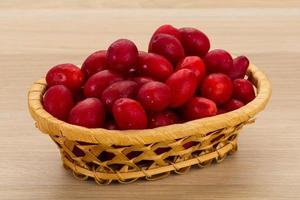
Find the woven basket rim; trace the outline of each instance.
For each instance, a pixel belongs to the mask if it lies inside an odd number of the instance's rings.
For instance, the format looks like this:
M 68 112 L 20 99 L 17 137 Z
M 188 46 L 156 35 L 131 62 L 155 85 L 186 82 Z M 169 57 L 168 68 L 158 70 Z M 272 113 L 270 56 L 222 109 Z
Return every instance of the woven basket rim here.
M 255 99 L 241 108 L 234 111 L 211 117 L 199 119 L 183 123 L 160 127 L 152 129 L 136 130 L 109 130 L 101 128 L 94 129 L 90 129 L 70 124 L 60 120 L 49 114 L 43 107 L 42 102 L 42 98 L 46 88 L 46 83 L 44 78 L 37 81 L 32 85 L 28 93 L 28 107 L 32 117 L 36 122 L 36 126 L 44 133 L 56 136 L 62 136 L 72 140 L 91 143 L 99 143 L 109 145 L 142 145 L 187 137 L 196 134 L 205 134 L 216 130 L 237 125 L 254 117 L 256 114 L 264 109 L 271 96 L 272 91 L 270 82 L 266 75 L 254 65 L 250 63 L 247 73 L 248 76 L 256 87 L 257 91 L 257 95 Z

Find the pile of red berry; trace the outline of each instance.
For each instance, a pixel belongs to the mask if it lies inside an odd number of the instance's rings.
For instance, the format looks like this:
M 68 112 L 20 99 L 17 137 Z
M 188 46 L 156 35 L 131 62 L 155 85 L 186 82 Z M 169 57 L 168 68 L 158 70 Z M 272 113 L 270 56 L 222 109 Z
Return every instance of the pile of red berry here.
M 244 78 L 249 62 L 245 56 L 240 56 L 233 59 L 227 51 L 220 49 L 210 50 L 210 43 L 208 37 L 202 32 L 194 28 L 182 28 L 178 29 L 170 25 L 163 25 L 154 32 L 149 44 L 148 53 L 139 51 L 132 41 L 125 39 L 120 39 L 111 44 L 107 50 L 98 51 L 88 56 L 82 65 L 81 69 L 72 64 L 62 64 L 55 66 L 48 71 L 46 78 L 48 88 L 43 98 L 44 108 L 55 117 L 69 123 L 90 128 L 123 129 L 141 129 L 158 127 L 216 115 L 240 108 L 255 98 L 255 92 L 252 83 Z

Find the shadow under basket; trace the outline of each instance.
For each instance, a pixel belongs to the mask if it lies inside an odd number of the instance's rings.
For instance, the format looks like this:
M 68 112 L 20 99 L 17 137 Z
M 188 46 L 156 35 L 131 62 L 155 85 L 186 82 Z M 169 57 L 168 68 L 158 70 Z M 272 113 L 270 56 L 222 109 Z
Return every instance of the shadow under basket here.
M 138 130 L 129 130 L 121 131 L 117 130 L 95 129 L 89 129 L 69 124 L 55 118 L 43 109 L 42 98 L 46 88 L 45 79 L 41 79 L 33 84 L 28 94 L 28 102 L 29 110 L 36 123 L 36 127 L 44 133 L 48 134 L 56 144 L 60 151 L 64 167 L 71 170 L 76 178 L 85 180 L 91 177 L 99 184 L 108 184 L 113 181 L 117 181 L 121 183 L 128 183 L 133 182 L 144 176 L 148 180 L 154 180 L 168 176 L 172 171 L 178 174 L 186 173 L 192 165 L 197 165 L 201 168 L 215 161 L 220 162 L 228 155 L 237 150 L 237 137 L 244 125 L 254 122 L 253 118 L 256 114 L 264 109 L 271 95 L 271 85 L 268 79 L 263 72 L 253 65 L 250 65 L 247 74 L 249 79 L 256 87 L 257 91 L 257 95 L 255 99 L 243 107 L 234 111 L 212 117 L 195 120 L 180 124 L 176 124 L 152 129 Z

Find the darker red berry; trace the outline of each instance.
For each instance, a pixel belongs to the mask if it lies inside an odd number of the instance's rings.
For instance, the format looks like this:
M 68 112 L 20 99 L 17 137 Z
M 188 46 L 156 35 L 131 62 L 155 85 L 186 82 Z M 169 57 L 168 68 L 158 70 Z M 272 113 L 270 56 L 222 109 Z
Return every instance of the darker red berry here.
M 173 108 L 181 106 L 191 99 L 195 92 L 197 87 L 197 79 L 194 73 L 189 69 L 181 69 L 174 73 L 167 79 L 166 84 L 170 87 L 171 91 L 171 102 L 170 107 L 174 107 Z
M 178 117 L 176 113 L 172 111 L 166 110 L 166 111 L 155 113 L 150 113 L 149 116 L 149 128 L 153 128 L 157 127 L 170 125 L 176 123 L 180 122 L 179 121 Z
M 113 115 L 119 128 L 123 130 L 126 129 L 143 129 L 147 128 L 147 117 L 146 113 L 140 103 L 132 99 L 126 98 L 121 98 L 117 100 L 116 100 L 114 104 L 112 109 Z
M 177 64 L 176 70 L 182 69 L 185 68 L 192 70 L 196 76 L 198 83 L 201 83 L 203 79 L 206 75 L 206 71 L 205 66 L 201 58 L 197 56 L 187 56 Z
M 87 97 L 96 97 L 101 98 L 102 93 L 107 87 L 113 83 L 118 81 L 123 80 L 123 77 L 120 75 L 114 72 L 108 70 L 104 70 L 102 71 L 97 73 L 90 77 L 87 81 L 84 86 L 84 95 Z
M 123 80 L 125 81 L 119 81 L 114 83 L 106 88 L 103 92 L 101 98 L 102 101 L 105 105 L 108 111 L 109 110 L 110 111 L 114 102 L 118 99 L 121 98 L 135 98 L 136 94 L 137 96 L 138 89 L 138 85 L 136 82 L 128 80 Z
M 185 119 L 190 120 L 198 119 L 206 117 L 213 116 L 217 114 L 217 108 L 215 103 L 209 99 L 204 98 L 200 97 L 195 97 L 187 103 L 184 107 L 184 113 Z
M 181 42 L 184 48 L 185 52 L 186 55 L 191 56 L 199 56 L 203 58 L 209 50 L 210 48 L 210 43 L 208 37 L 202 32 L 201 31 L 194 28 L 181 28 L 179 30 L 181 34 Z
M 88 128 L 98 128 L 102 127 L 105 119 L 105 114 L 104 107 L 100 100 L 96 98 L 88 98 L 78 103 L 71 111 L 69 115 L 68 122 L 75 125 L 82 126 Z
M 82 65 L 81 70 L 85 75 L 86 78 L 88 78 L 95 74 L 95 73 L 99 72 L 103 70 L 107 67 L 106 58 L 106 51 L 102 50 L 101 51 L 97 51 L 93 53 L 87 57 Z
M 169 86 L 163 83 L 155 81 L 153 81 L 145 84 L 141 87 L 138 93 L 137 98 L 137 99 L 142 105 L 146 110 L 151 111 L 157 112 L 161 111 L 165 109 L 169 106 L 171 99 L 171 92 Z
M 151 77 L 143 76 L 138 76 L 140 77 L 135 77 L 131 79 L 131 80 L 135 81 L 138 85 L 138 89 L 139 88 L 145 84 L 149 82 L 154 81 Z
M 243 56 L 240 56 L 233 59 L 233 66 L 229 69 L 228 74 L 231 79 L 239 79 L 237 78 L 243 79 L 245 77 L 247 69 L 249 65 L 249 61 L 247 57 Z
M 184 58 L 184 50 L 179 40 L 173 36 L 165 34 L 157 34 L 155 35 L 154 35 L 149 44 L 149 48 L 148 49 L 149 52 L 158 54 L 164 57 L 170 61 L 173 65 L 176 65 L 180 59 Z
M 227 51 L 220 49 L 214 49 L 216 50 L 209 51 L 204 58 L 204 62 L 208 73 L 221 73 L 228 74 L 229 70 L 232 68 L 233 64 L 233 60 L 231 56 Z
M 45 110 L 55 117 L 61 120 L 66 120 L 70 111 L 72 108 L 74 104 L 72 94 L 70 90 L 66 87 L 63 85 L 57 85 L 50 87 L 46 92 L 43 98 L 43 103 Z
M 227 102 L 227 103 L 222 106 L 222 108 L 228 112 L 231 111 L 235 110 L 245 105 L 244 104 L 244 103 L 240 101 L 235 99 L 231 99 L 231 100 Z
M 243 79 L 237 79 L 233 81 L 233 97 L 238 100 L 239 100 L 245 104 L 249 103 L 251 101 L 255 98 L 255 93 L 254 88 L 251 82 L 247 80 Z
M 141 52 L 139 55 L 139 60 L 137 68 L 138 73 L 143 76 L 147 76 L 151 77 L 156 80 L 160 81 L 164 81 L 171 75 L 173 71 L 173 67 L 171 63 L 165 58 L 157 54 L 151 53 L 145 53 Z
M 168 24 L 166 24 L 161 26 L 154 32 L 152 38 L 154 35 L 161 34 L 167 34 L 173 36 L 179 40 L 180 42 L 181 40 L 181 36 L 179 30 L 173 26 Z
M 219 73 L 215 73 L 207 76 L 204 80 L 202 84 L 201 91 L 202 96 L 207 98 L 213 101 L 218 105 L 224 104 L 225 103 L 230 99 L 232 95 L 233 89 L 232 81 L 231 80 L 227 75 Z
M 80 69 L 76 66 L 72 64 L 66 63 L 67 64 L 63 64 L 57 65 L 51 68 L 48 72 L 46 76 L 47 85 L 49 86 L 58 85 L 63 85 L 70 89 L 71 90 L 76 90 L 80 88 L 83 85 L 84 81 L 84 75 Z
M 111 44 L 108 49 L 107 52 L 107 60 L 108 68 L 119 72 L 128 72 L 130 69 L 135 67 L 138 61 L 138 51 L 136 46 L 132 41 L 125 39 L 119 39 Z

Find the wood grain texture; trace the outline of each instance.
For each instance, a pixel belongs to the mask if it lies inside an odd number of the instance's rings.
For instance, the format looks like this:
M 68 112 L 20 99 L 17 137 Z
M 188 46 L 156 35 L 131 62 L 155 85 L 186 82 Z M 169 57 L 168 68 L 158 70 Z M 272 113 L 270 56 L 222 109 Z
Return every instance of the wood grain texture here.
M 266 8 L 270 7 L 272 8 L 281 7 L 279 8 L 286 7 L 290 8 L 295 7 L 299 7 L 300 3 L 298 0 L 284 0 L 286 1 L 278 0 L 265 1 L 257 0 L 247 0 L 243 1 L 239 0 L 228 0 L 224 1 L 216 0 L 204 1 L 190 0 L 186 1 L 178 0 L 130 0 L 123 1 L 117 0 L 50 0 L 52 1 L 44 0 L 2 0 L 0 3 L 0 9 L 54 9 L 90 9 L 113 8 L 178 8 L 225 8 L 223 7 L 230 8 L 250 8 L 248 7 L 255 8 L 259 7 Z
M 150 199 L 298 199 L 300 194 L 300 147 L 298 143 L 300 139 L 299 129 L 300 93 L 300 9 L 297 1 L 273 1 L 274 5 L 269 3 L 249 8 L 241 1 L 229 1 L 232 5 L 215 4 L 215 6 L 194 6 L 200 9 L 144 9 L 138 4 L 127 4 L 135 9 L 128 9 L 123 6 L 102 6 L 106 9 L 90 9 L 79 1 L 51 1 L 35 4 L 36 0 L 20 1 L 0 1 L 0 75 L 0 132 L 1 136 L 0 151 L 0 199 Z M 236 55 L 245 54 L 258 66 L 267 73 L 273 84 L 273 96 L 266 110 L 258 116 L 256 124 L 245 128 L 239 138 L 239 151 L 221 164 L 200 170 L 196 169 L 183 176 L 176 175 L 155 182 L 141 181 L 128 185 L 115 184 L 105 187 L 99 186 L 92 182 L 79 182 L 63 169 L 57 149 L 50 139 L 35 128 L 27 110 L 26 95 L 31 83 L 43 76 L 49 67 L 58 63 L 71 62 L 80 64 L 89 53 L 99 49 L 104 49 L 113 41 L 121 37 L 134 40 L 140 49 L 146 50 L 148 40 L 154 28 L 163 23 L 170 23 L 176 26 L 194 26 L 200 28 L 210 36 L 213 48 L 224 48 Z M 180 8 L 184 3 L 177 1 L 172 7 Z M 156 6 L 154 2 L 152 7 L 165 7 L 159 4 Z M 68 9 L 76 4 L 75 9 Z

